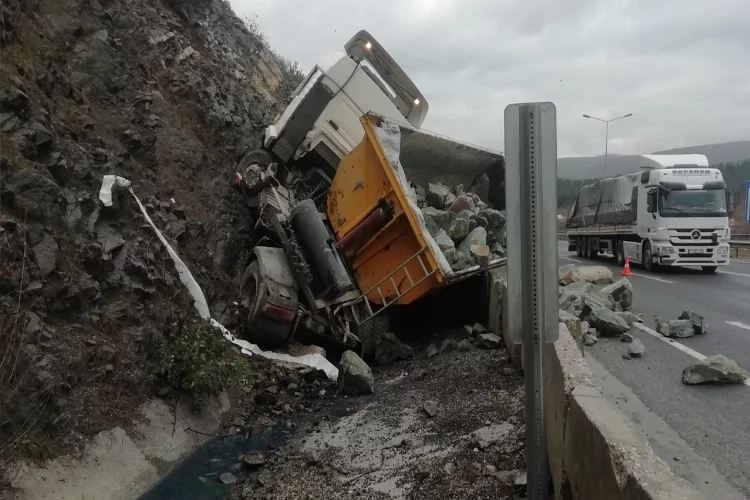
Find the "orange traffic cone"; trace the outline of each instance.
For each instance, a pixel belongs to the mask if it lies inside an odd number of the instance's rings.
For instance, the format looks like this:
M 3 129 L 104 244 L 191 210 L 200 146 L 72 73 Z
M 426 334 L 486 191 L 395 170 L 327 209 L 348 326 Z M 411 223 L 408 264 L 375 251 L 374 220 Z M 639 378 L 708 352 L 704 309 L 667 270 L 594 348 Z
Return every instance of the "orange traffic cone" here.
M 625 256 L 625 261 L 624 268 L 621 274 L 623 276 L 629 277 L 631 274 L 629 260 L 628 256 Z

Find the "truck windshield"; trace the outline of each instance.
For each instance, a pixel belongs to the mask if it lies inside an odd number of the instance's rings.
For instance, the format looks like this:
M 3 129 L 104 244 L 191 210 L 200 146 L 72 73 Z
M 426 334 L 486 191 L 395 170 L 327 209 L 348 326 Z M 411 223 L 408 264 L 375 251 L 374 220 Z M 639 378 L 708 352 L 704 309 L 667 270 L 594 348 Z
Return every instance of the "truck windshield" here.
M 727 216 L 726 193 L 722 188 L 718 190 L 681 190 L 661 191 L 659 207 L 660 216 L 669 217 L 716 217 Z

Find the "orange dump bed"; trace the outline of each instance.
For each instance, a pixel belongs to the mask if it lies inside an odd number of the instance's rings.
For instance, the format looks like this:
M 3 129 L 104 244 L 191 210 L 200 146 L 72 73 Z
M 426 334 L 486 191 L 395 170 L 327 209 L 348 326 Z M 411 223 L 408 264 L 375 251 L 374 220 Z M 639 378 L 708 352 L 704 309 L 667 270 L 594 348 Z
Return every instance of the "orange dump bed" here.
M 339 242 L 365 222 L 372 213 L 382 207 L 388 207 L 389 218 L 381 223 L 374 234 L 370 236 L 347 257 L 359 288 L 371 302 L 383 305 L 394 303 L 407 304 L 414 301 L 442 283 L 445 277 L 434 254 L 429 247 L 417 216 L 414 212 L 398 178 L 398 174 L 390 164 L 385 152 L 376 135 L 375 129 L 380 119 L 371 115 L 361 118 L 366 133 L 363 141 L 348 155 L 342 159 L 328 194 L 327 217 Z

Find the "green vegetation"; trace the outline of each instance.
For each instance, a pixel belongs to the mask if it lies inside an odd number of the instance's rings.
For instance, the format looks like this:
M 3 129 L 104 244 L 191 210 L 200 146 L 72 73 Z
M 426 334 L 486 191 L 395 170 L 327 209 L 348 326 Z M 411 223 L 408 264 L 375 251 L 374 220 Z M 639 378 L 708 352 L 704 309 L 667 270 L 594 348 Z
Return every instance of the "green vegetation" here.
M 163 360 L 163 368 L 170 383 L 175 389 L 195 395 L 199 402 L 203 397 L 216 394 L 225 389 L 241 382 L 248 382 L 253 379 L 253 368 L 249 359 L 236 352 L 216 328 L 206 322 L 176 325 L 168 337 L 168 344 Z

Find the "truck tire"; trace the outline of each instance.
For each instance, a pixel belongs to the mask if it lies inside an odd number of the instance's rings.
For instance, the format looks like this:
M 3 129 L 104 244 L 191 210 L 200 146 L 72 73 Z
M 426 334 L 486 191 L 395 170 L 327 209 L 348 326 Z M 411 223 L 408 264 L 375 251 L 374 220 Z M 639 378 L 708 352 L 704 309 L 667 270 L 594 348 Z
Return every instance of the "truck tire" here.
M 624 244 L 622 240 L 617 240 L 613 242 L 615 257 L 618 266 L 623 266 L 625 261 Z
M 251 165 L 256 164 L 266 169 L 270 164 L 278 161 L 270 151 L 262 149 L 257 149 L 249 152 L 238 162 L 238 171 L 242 172 Z
M 593 246 L 593 238 L 589 237 L 587 237 L 586 239 L 585 237 L 586 243 L 585 247 L 586 249 L 586 253 L 585 257 L 589 259 L 595 259 L 598 253 L 594 251 Z
M 576 240 L 576 253 L 578 257 L 583 257 L 584 253 L 583 244 L 583 238 L 581 237 L 577 237 Z
M 643 265 L 645 270 L 649 272 L 653 271 L 655 267 L 653 263 L 653 255 L 650 246 L 650 242 L 646 241 L 643 246 Z
M 717 266 L 702 266 L 702 272 L 706 274 L 714 274 L 717 270 Z
M 359 326 L 353 325 L 354 333 L 360 338 L 361 344 L 361 353 L 364 358 L 372 358 L 375 354 L 376 341 L 379 336 L 390 331 L 391 328 L 390 319 L 387 312 L 381 312 L 366 322 Z

